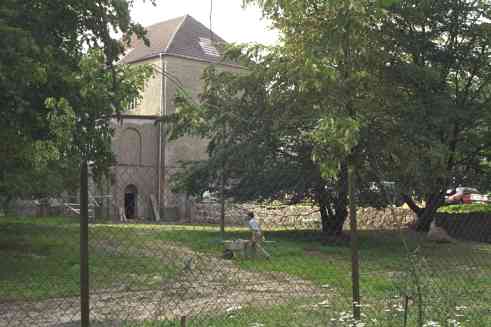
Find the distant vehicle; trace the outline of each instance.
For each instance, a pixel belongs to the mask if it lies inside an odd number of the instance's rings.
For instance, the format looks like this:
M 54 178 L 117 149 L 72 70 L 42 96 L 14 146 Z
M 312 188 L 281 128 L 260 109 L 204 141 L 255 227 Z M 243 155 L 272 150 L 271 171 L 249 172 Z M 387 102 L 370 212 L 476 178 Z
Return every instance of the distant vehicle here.
M 481 203 L 485 203 L 489 202 L 489 197 L 480 193 L 476 188 L 466 187 L 458 187 L 456 188 L 447 190 L 445 197 L 445 203 L 450 204 L 464 204 Z
M 370 206 L 376 204 L 384 206 L 387 205 L 393 205 L 399 207 L 404 203 L 397 188 L 396 182 L 390 181 L 382 181 L 378 183 L 374 182 L 370 182 L 368 185 L 368 191 L 374 196 L 366 198 Z

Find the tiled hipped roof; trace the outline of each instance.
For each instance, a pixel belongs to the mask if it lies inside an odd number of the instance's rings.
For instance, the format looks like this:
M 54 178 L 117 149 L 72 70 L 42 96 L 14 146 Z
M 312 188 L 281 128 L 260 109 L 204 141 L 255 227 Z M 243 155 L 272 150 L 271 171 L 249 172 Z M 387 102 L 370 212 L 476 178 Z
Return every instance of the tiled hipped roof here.
M 130 51 L 126 55 L 121 61 L 123 63 L 131 63 L 155 57 L 161 54 L 174 55 L 186 57 L 216 63 L 223 63 L 222 53 L 223 47 L 226 43 L 225 41 L 191 16 L 187 15 L 185 16 L 173 19 L 152 25 L 146 28 L 147 32 L 147 37 L 150 42 L 150 46 L 146 46 L 142 40 L 136 39 L 132 42 Z M 231 61 L 227 63 L 233 64 Z

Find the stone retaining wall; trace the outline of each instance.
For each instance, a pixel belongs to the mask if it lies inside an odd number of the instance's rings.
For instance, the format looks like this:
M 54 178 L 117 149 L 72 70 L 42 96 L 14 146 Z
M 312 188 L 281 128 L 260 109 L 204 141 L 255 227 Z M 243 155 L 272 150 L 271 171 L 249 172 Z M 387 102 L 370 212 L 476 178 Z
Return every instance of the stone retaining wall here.
M 406 226 L 414 222 L 416 218 L 414 212 L 409 209 L 399 208 L 387 208 L 383 209 L 369 208 L 360 208 L 357 212 L 357 221 L 360 229 L 398 229 Z M 349 218 L 345 224 L 345 228 L 349 228 Z
M 226 203 L 225 220 L 227 226 L 240 226 L 245 224 L 244 218 L 249 210 L 254 212 L 263 229 L 268 229 L 282 227 L 303 229 L 305 228 L 320 229 L 320 215 L 317 208 L 308 205 L 282 206 L 277 205 L 273 206 L 252 204 L 234 204 Z M 358 223 L 360 229 L 396 229 L 406 225 L 414 221 L 415 217 L 412 211 L 408 209 L 394 208 L 379 209 L 369 208 L 360 208 L 358 211 Z M 220 216 L 220 204 L 215 202 L 202 202 L 194 205 L 192 211 L 192 219 L 188 222 L 203 224 L 219 224 Z M 345 228 L 349 228 L 349 219 L 345 223 Z
M 264 230 L 281 227 L 296 229 L 320 229 L 320 216 L 317 208 L 305 205 L 287 206 L 272 206 L 252 204 L 242 204 L 238 205 L 227 203 L 226 208 L 226 215 L 225 220 L 227 226 L 245 226 L 244 218 L 248 211 L 254 211 L 259 222 Z M 453 238 L 483 242 L 491 242 L 491 215 L 483 213 L 471 213 L 467 214 L 437 214 L 436 219 L 437 225 L 443 227 Z M 415 215 L 410 209 L 396 208 L 377 209 L 373 208 L 360 208 L 357 213 L 359 229 L 375 229 L 382 230 L 403 228 L 415 221 Z M 194 206 L 192 223 L 219 224 L 220 214 L 220 204 L 215 202 L 198 203 Z M 345 229 L 349 229 L 349 219 L 346 220 Z

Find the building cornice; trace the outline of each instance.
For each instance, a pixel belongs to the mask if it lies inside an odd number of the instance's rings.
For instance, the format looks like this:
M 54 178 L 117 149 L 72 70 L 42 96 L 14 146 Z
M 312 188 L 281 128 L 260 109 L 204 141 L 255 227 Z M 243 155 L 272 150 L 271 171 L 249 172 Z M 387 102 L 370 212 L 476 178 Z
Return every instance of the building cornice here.
M 148 60 L 153 59 L 159 58 L 160 55 L 169 57 L 172 57 L 184 59 L 211 64 L 219 65 L 238 69 L 247 70 L 246 68 L 237 64 L 234 64 L 217 61 L 205 60 L 205 59 L 182 55 L 169 53 L 157 53 L 141 58 L 137 60 L 127 62 L 124 64 L 131 64 L 140 63 Z

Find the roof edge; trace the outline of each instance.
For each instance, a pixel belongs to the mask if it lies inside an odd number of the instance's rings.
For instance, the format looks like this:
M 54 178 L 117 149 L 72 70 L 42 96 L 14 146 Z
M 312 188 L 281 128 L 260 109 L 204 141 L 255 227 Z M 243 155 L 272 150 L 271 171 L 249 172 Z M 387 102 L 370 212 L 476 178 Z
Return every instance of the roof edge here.
M 175 38 L 176 35 L 181 28 L 184 23 L 185 22 L 189 15 L 185 15 L 177 27 L 172 34 L 164 50 L 159 53 L 162 54 L 167 53 L 170 46 L 173 42 Z
M 119 117 L 117 115 L 113 115 L 112 119 L 113 118 L 116 119 L 121 118 L 122 120 L 127 119 L 131 120 L 131 119 L 150 120 L 155 120 L 161 118 L 160 116 L 156 115 L 141 115 L 136 114 L 134 115 L 127 113 L 123 114 L 120 114 Z
M 242 69 L 246 70 L 248 69 L 238 64 L 226 63 L 218 61 L 205 60 L 205 59 L 182 55 L 172 53 L 168 53 L 160 52 L 162 53 L 157 53 L 150 55 L 146 57 L 124 63 L 125 64 L 133 64 L 151 59 L 158 58 L 160 55 L 165 56 L 180 58 L 190 60 L 201 62 L 205 62 L 210 64 L 214 64 L 221 65 L 229 67 Z
M 145 26 L 143 26 L 144 29 L 148 29 L 161 24 L 164 23 L 168 22 L 172 20 L 184 19 L 187 14 L 186 15 L 174 17 L 174 18 L 167 19 L 163 21 L 156 22 L 152 24 Z

